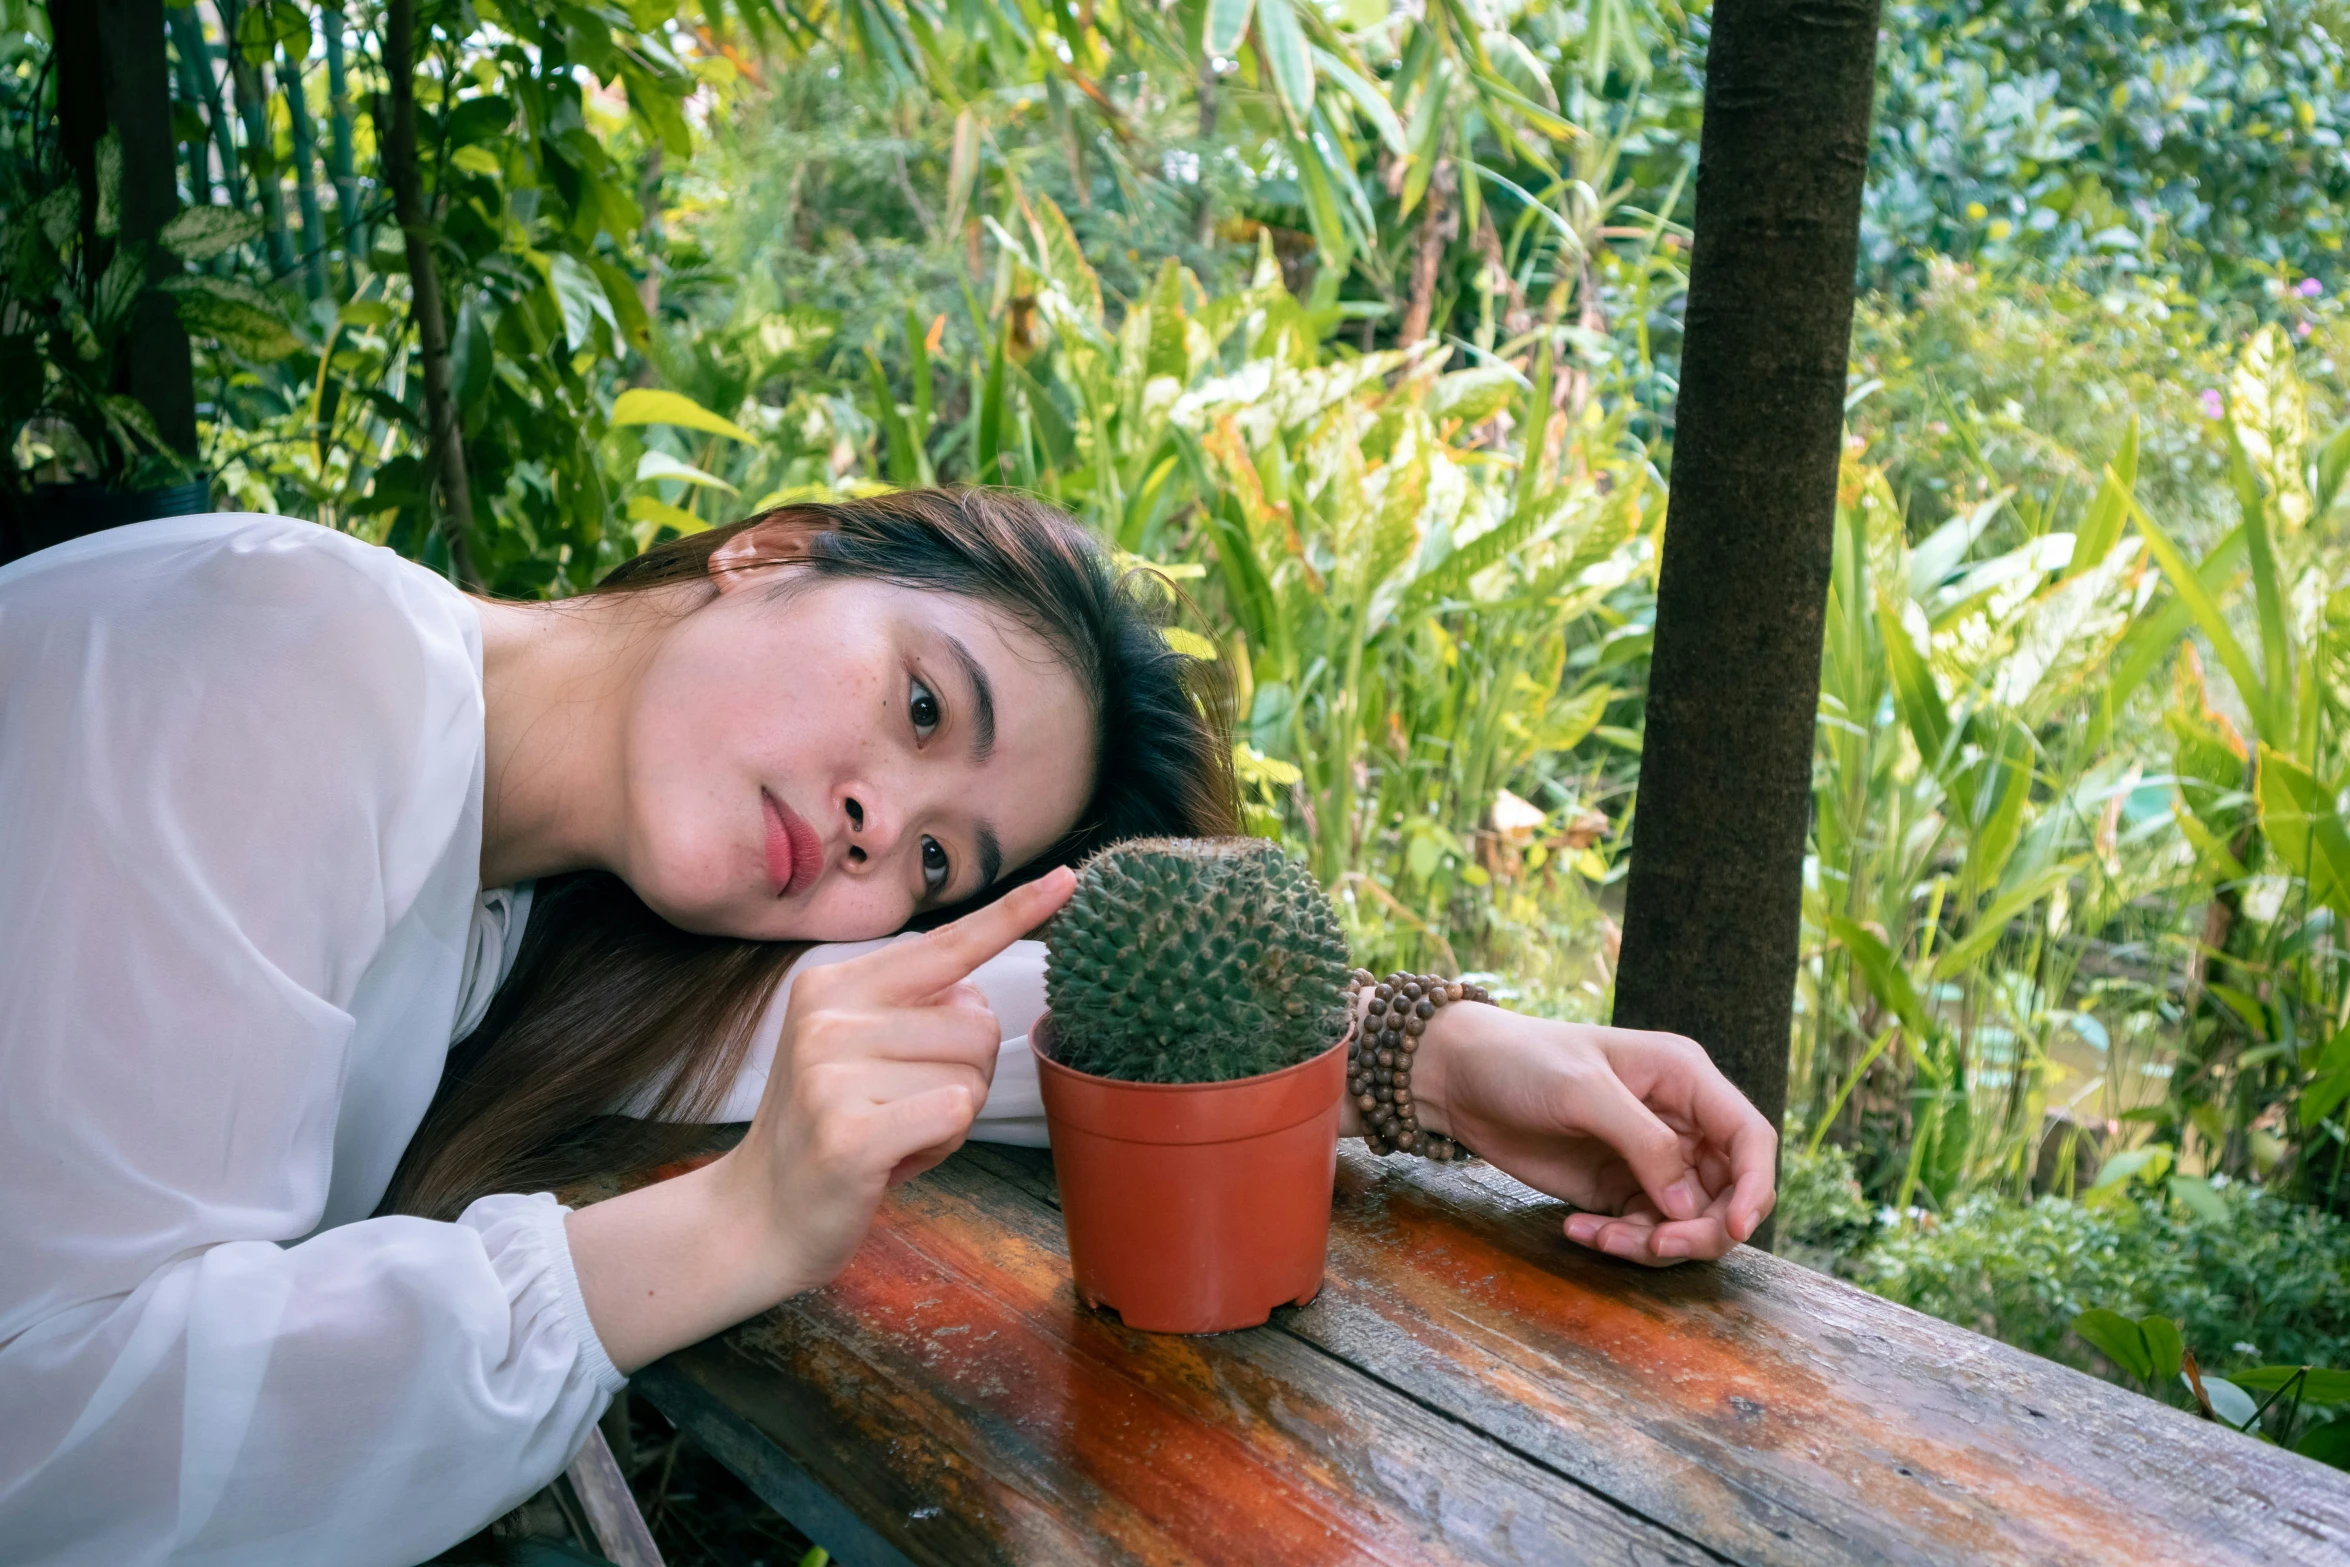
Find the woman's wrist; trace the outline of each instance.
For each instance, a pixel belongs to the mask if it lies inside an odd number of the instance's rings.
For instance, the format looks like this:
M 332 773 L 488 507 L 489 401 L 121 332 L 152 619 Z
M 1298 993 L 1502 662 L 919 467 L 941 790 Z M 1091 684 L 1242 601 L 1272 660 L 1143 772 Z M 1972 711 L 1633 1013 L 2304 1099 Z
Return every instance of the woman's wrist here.
M 700 1169 L 572 1212 L 565 1224 L 588 1315 L 610 1358 L 623 1374 L 764 1311 L 822 1280 L 806 1278 L 791 1246 L 791 1229 L 772 1213 L 752 1160 L 738 1157 L 739 1149 Z
M 1456 1004 L 1438 1008 L 1426 1023 L 1412 1062 L 1412 1089 L 1418 1125 L 1427 1132 L 1450 1137 L 1453 1130 L 1446 1099 L 1448 1071 L 1464 1037 L 1476 1028 L 1472 1008 Z M 1342 1097 L 1339 1137 L 1364 1137 L 1368 1123 L 1352 1095 Z M 1358 1029 L 1364 1026 L 1373 990 L 1364 987 L 1351 997 Z

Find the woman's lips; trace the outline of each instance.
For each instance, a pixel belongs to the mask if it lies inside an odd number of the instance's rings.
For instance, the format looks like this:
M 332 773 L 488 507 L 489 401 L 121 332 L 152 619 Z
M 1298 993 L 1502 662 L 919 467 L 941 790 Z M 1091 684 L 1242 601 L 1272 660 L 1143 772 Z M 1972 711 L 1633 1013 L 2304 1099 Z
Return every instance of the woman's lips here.
M 813 828 L 772 794 L 761 790 L 767 825 L 765 851 L 769 876 L 779 898 L 806 890 L 821 874 L 823 854 L 821 843 Z

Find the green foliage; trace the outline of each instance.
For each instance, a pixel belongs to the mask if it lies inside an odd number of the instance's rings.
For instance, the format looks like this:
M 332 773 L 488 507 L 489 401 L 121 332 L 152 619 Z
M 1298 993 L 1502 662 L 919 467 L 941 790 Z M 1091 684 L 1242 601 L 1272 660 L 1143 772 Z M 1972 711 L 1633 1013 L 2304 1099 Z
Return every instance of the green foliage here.
M 2036 0 L 2016 6 L 1974 0 L 1927 0 L 1889 7 L 1880 70 L 1884 88 L 1865 203 L 1864 255 L 1880 280 L 1915 281 L 1931 255 L 1979 258 L 1995 266 L 2085 264 L 2112 277 L 2150 271 L 2176 274 L 2199 296 L 2256 288 L 2264 276 L 2330 274 L 2340 265 L 2350 172 L 2341 156 L 2350 31 L 2335 0 L 2276 0 L 2256 8 L 2186 0 Z
M 1070 902 L 1049 928 L 1046 980 L 1058 1060 L 1080 1071 L 1129 1081 L 1165 1083 L 1218 1082 L 1259 1075 L 1315 1058 L 1347 1033 L 1348 952 L 1325 893 L 1304 866 L 1260 839 L 1193 840 L 1143 839 L 1107 848 L 1084 864 Z
M 2334 1365 L 2350 1363 L 2350 1224 L 2247 1183 L 2227 1182 L 2218 1186 L 2219 1208 L 2206 1214 L 2141 1185 L 2095 1201 L 2044 1197 L 2024 1206 L 1988 1193 L 1964 1199 L 1936 1224 L 1892 1229 L 1844 1266 L 1858 1282 L 1890 1298 L 2085 1370 L 2098 1368 L 2089 1343 L 2072 1330 L 2076 1317 L 2095 1307 L 2132 1319 L 2155 1313 L 2171 1319 L 2207 1368 L 2282 1362 Z

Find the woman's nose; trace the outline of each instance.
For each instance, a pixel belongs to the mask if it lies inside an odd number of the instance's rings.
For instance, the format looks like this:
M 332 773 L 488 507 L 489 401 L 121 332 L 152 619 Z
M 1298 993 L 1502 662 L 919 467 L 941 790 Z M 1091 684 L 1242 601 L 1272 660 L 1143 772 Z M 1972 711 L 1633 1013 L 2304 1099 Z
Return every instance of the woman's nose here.
M 897 829 L 890 812 L 878 806 L 871 791 L 855 791 L 843 795 L 842 809 L 849 826 L 848 860 L 853 865 L 865 865 L 883 857 L 895 843 Z

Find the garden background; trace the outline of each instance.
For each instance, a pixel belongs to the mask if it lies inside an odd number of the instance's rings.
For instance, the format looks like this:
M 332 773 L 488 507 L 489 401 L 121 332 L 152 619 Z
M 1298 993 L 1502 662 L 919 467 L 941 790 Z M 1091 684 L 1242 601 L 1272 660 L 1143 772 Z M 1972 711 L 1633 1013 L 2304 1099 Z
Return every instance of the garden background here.
M 503 595 L 566 595 L 650 542 L 780 502 L 929 482 L 1011 483 L 1055 499 L 1189 598 L 1182 639 L 1230 674 L 1251 829 L 1289 843 L 1331 888 L 1363 963 L 1478 971 L 1524 1008 L 1593 1021 L 1608 1016 L 1665 503 L 1707 10 L 1660 0 L 703 0 L 212 0 L 164 9 L 180 213 L 147 242 L 125 230 L 118 145 L 100 141 L 81 181 L 61 130 L 47 8 L 0 0 L 0 485 L 211 483 L 216 505 L 314 517 Z M 2346 9 L 2332 0 L 1968 0 L 1886 7 L 1823 670 L 1780 1236 L 1786 1250 L 1894 1298 L 2191 1406 L 2152 1314 L 2171 1320 L 2205 1370 L 2350 1361 L 2350 979 L 2339 924 L 2350 912 L 2350 551 L 2339 494 L 2350 463 Z M 127 389 L 124 361 L 161 309 L 193 342 L 195 447 Z M 2322 1458 L 2350 1456 L 2348 1376 L 2306 1379 L 2264 1424 Z

